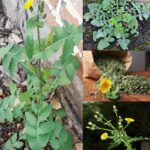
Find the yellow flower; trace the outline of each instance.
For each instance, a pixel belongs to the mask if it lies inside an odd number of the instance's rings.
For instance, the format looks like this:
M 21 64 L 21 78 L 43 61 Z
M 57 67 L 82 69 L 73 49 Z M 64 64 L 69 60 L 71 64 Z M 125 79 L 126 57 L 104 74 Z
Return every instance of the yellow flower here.
M 101 92 L 105 94 L 106 93 L 111 89 L 112 85 L 112 84 L 111 80 L 107 79 L 102 79 L 99 85 L 99 87 L 101 91 Z
M 105 140 L 109 138 L 108 133 L 106 132 L 101 135 L 101 140 Z
M 135 121 L 133 118 L 125 118 L 125 120 L 127 123 L 131 123 Z
M 32 7 L 34 2 L 34 0 L 27 0 L 29 1 L 25 2 L 23 8 L 26 10 Z

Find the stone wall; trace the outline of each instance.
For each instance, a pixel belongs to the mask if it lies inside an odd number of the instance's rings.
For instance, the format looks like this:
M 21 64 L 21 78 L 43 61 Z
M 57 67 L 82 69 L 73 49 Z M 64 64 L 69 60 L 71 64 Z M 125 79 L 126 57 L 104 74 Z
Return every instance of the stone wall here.
M 46 34 L 49 30 L 50 25 L 54 26 L 55 25 L 62 25 L 62 19 L 64 19 L 70 22 L 70 23 L 78 25 L 82 23 L 82 1 L 78 0 L 44 0 L 45 4 L 45 11 L 47 15 L 46 22 L 47 22 L 45 27 L 43 31 L 42 30 L 43 35 L 44 33 Z M 32 16 L 32 14 L 28 11 L 23 10 L 23 5 L 26 0 L 2 0 L 4 9 L 4 11 L 14 24 L 18 27 L 23 31 L 24 31 L 24 26 L 25 20 Z M 38 0 L 35 0 L 34 7 L 35 11 L 37 8 L 37 4 Z
M 0 14 L 2 11 L 2 1 L 0 0 Z

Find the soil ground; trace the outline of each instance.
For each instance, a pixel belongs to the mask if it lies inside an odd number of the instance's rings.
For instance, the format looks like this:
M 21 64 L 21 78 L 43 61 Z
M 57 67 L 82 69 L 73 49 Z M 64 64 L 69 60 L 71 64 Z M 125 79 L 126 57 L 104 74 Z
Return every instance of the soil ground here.
M 150 17 L 147 21 L 139 22 L 139 36 L 137 37 L 133 37 L 132 36 L 131 41 L 128 47 L 130 48 L 127 50 L 145 51 L 150 50 Z M 97 28 L 91 25 L 90 22 L 85 22 L 85 19 L 83 23 L 84 29 L 83 38 L 84 42 L 83 47 L 84 50 L 97 50 L 97 42 L 94 42 L 93 39 L 93 31 L 97 30 Z M 113 42 L 111 45 L 111 46 L 106 49 L 107 50 L 121 50 L 119 46 L 118 48 Z M 84 15 L 88 10 L 87 5 L 85 5 L 84 8 Z

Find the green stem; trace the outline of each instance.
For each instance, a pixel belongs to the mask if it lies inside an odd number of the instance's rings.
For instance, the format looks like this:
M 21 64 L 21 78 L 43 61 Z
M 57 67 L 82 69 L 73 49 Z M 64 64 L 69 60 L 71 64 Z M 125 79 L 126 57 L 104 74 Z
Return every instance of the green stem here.
M 117 14 L 118 16 L 118 11 L 119 7 L 118 0 L 116 0 L 117 8 Z
M 125 130 L 130 124 L 129 122 L 123 129 Z
M 126 150 L 132 150 L 132 145 L 128 142 L 124 142 L 125 147 L 126 145 Z
M 39 53 L 41 50 L 41 39 L 40 34 L 39 21 L 39 14 L 38 12 L 37 19 L 37 24 L 38 24 L 37 28 L 37 32 L 38 44 L 39 45 L 38 48 Z M 37 74 L 39 79 L 41 79 L 41 60 L 38 60 L 37 63 Z M 42 101 L 40 96 L 39 99 L 37 101 L 38 105 L 39 103 L 39 108 L 40 108 Z M 41 96 L 42 94 L 42 84 L 40 81 L 40 88 L 39 86 L 40 90 L 39 92 Z
M 112 128 L 113 129 L 115 129 L 115 127 L 111 124 L 112 123 L 108 121 L 110 120 L 107 120 L 103 115 L 103 120 L 106 122 L 103 122 L 103 124 L 108 126 Z M 108 124 L 108 122 L 109 122 L 109 123 Z
M 97 130 L 102 130 L 112 132 L 112 130 L 104 128 L 101 128 L 97 126 L 95 126 Z
M 124 0 L 123 8 L 125 8 L 126 2 L 128 0 Z

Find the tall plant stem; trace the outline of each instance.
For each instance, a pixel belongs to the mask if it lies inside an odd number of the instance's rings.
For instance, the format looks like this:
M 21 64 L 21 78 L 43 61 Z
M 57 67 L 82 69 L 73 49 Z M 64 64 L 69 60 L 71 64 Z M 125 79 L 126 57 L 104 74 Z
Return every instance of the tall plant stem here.
M 125 145 L 127 150 L 132 150 L 132 146 L 129 142 L 125 141 L 127 142 L 124 142 L 124 146 Z
M 38 22 L 37 31 L 38 45 L 39 45 L 38 50 L 39 51 L 41 51 L 41 39 L 40 34 L 39 21 L 39 13 L 37 16 L 37 24 Z M 41 80 L 41 60 L 38 60 L 37 63 L 37 74 L 39 79 Z M 40 108 L 42 100 L 40 96 L 39 99 L 37 101 L 39 105 L 39 109 Z M 40 91 L 39 91 L 41 96 L 42 92 L 42 83 L 41 82 L 39 83 L 40 85 L 39 89 L 40 87 Z
M 117 8 L 117 16 L 118 14 L 119 4 L 118 0 L 116 0 Z

